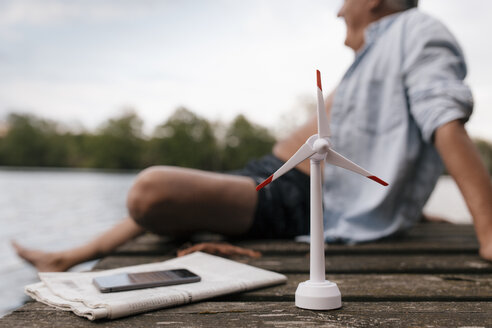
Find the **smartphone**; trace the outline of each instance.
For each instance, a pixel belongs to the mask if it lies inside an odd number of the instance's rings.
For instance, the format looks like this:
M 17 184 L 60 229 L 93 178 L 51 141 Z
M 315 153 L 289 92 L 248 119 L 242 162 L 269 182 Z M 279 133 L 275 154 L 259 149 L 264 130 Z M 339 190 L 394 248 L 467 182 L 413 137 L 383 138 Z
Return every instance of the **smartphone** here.
M 186 269 L 174 269 L 172 270 L 132 273 L 125 273 L 107 276 L 97 277 L 93 279 L 93 283 L 101 292 L 105 293 L 110 292 L 125 291 L 152 287 L 165 286 L 197 282 L 201 280 L 199 276 Z

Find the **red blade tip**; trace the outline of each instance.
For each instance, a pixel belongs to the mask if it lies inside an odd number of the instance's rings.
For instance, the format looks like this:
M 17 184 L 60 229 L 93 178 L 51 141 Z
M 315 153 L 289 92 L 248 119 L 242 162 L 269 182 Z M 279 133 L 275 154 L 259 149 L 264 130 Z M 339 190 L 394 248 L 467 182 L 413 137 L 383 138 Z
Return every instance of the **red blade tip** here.
M 322 90 L 321 79 L 320 71 L 318 70 L 316 70 L 317 76 L 317 86 L 318 86 L 320 90 Z
M 271 176 L 264 181 L 256 187 L 256 191 L 258 191 L 267 185 L 271 182 L 272 182 L 273 176 L 272 174 Z
M 388 183 L 387 183 L 379 178 L 375 176 L 368 176 L 368 178 L 374 181 L 379 183 L 384 186 L 388 186 Z

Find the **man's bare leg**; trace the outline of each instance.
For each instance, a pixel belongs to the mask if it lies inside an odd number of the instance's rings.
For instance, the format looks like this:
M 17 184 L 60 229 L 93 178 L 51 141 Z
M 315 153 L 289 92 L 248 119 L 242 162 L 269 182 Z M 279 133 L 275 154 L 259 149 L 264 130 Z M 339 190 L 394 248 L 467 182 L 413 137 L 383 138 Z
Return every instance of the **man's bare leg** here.
M 180 235 L 203 231 L 218 233 L 230 236 L 239 235 L 248 231 L 252 224 L 257 201 L 256 185 L 253 179 L 247 177 L 215 173 L 183 168 L 159 166 L 144 170 L 138 177 L 129 194 L 128 201 L 128 207 L 130 215 L 139 225 L 152 232 L 164 235 Z
M 171 235 L 191 233 L 197 231 L 208 231 L 232 235 L 236 235 L 247 231 L 252 223 L 257 197 L 253 180 L 248 178 L 187 169 L 164 167 L 153 167 L 142 172 L 138 177 L 129 194 L 128 201 L 129 211 L 138 215 L 137 220 L 151 231 L 160 234 Z M 46 252 L 24 248 L 15 242 L 11 242 L 18 255 L 33 265 L 40 271 L 64 271 L 77 264 L 100 257 L 109 253 L 119 246 L 141 234 L 145 230 L 130 217 L 126 219 L 83 246 L 59 252 Z M 230 250 L 227 245 L 220 245 L 218 250 L 214 248 L 215 252 L 227 254 Z
M 108 253 L 129 240 L 141 234 L 144 230 L 134 222 L 134 220 L 129 217 L 116 225 L 85 245 L 75 248 L 63 251 L 55 252 L 46 252 L 25 248 L 13 241 L 12 245 L 19 256 L 33 265 L 40 271 L 48 271 L 53 272 L 60 271 L 64 271 L 77 264 L 94 259 L 98 258 Z

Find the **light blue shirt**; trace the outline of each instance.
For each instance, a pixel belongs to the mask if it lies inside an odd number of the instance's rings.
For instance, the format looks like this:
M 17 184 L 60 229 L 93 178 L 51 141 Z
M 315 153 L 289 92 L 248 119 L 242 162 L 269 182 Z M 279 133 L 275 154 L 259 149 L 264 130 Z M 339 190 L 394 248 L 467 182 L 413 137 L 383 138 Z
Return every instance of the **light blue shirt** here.
M 421 217 L 422 209 L 442 172 L 443 165 L 433 143 L 433 132 L 443 124 L 458 119 L 468 120 L 473 108 L 473 101 L 470 89 L 462 82 L 466 75 L 466 66 L 462 51 L 453 36 L 441 23 L 416 9 L 387 16 L 372 24 L 366 30 L 364 48 L 360 50 L 336 90 L 331 111 L 332 148 L 390 184 L 387 188 L 349 171 L 330 165 L 325 165 L 324 180 L 324 213 L 325 237 L 326 241 L 360 242 L 378 239 L 409 228 Z

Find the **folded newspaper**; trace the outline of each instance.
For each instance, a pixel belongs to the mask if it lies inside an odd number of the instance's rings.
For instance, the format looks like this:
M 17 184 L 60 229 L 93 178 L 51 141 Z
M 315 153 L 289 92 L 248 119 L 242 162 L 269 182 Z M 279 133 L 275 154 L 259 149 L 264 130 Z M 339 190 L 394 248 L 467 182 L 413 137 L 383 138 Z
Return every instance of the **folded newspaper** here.
M 162 262 L 126 267 L 110 270 L 91 272 L 38 273 L 41 281 L 25 287 L 25 292 L 30 296 L 38 301 L 62 310 L 71 311 L 90 320 L 103 319 L 113 319 L 153 310 L 194 302 L 221 295 L 234 293 L 283 283 L 288 279 L 283 275 L 219 257 L 199 252 L 196 252 L 185 256 Z M 188 269 L 201 277 L 201 281 L 196 283 L 110 293 L 101 293 L 92 283 L 92 278 L 120 273 L 130 273 L 174 269 L 178 268 Z

